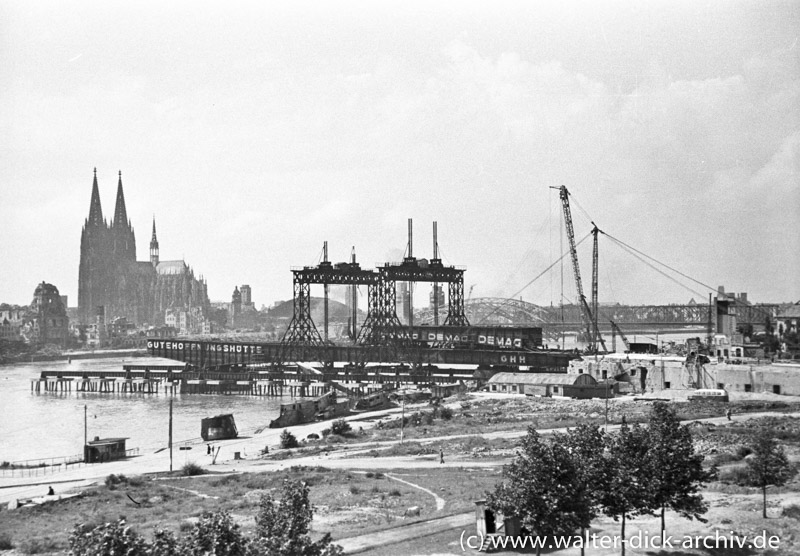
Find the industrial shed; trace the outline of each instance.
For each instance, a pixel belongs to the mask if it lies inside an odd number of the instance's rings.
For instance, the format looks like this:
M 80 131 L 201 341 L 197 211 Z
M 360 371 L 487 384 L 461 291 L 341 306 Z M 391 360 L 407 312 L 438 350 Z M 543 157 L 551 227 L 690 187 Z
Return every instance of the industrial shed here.
M 542 373 L 519 373 L 501 372 L 490 378 L 487 387 L 488 391 L 502 393 L 513 393 L 544 397 L 557 396 L 562 396 L 582 399 L 606 396 L 607 389 L 605 385 L 599 385 L 595 379 L 590 374 Z

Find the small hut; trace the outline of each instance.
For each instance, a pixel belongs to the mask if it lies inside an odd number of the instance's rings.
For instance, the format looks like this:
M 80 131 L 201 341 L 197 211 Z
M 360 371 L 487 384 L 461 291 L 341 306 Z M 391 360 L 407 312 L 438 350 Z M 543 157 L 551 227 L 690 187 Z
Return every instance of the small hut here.
M 105 462 L 124 458 L 126 455 L 126 442 L 127 438 L 113 438 L 101 439 L 96 436 L 93 441 L 88 441 L 84 448 L 84 461 L 88 463 Z

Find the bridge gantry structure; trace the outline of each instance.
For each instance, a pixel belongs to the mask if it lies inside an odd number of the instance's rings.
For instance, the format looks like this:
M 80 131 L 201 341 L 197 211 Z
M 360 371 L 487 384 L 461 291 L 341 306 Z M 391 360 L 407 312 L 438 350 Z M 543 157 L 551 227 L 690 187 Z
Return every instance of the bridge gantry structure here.
M 281 362 L 297 359 L 304 360 L 306 348 L 316 348 L 325 344 L 311 316 L 311 303 L 310 288 L 311 284 L 367 286 L 368 309 L 366 318 L 355 340 L 356 345 L 389 348 L 400 350 L 409 347 L 410 339 L 407 328 L 400 321 L 396 312 L 396 285 L 397 281 L 448 283 L 449 293 L 445 326 L 470 326 L 464 308 L 464 269 L 443 265 L 440 259 L 424 260 L 407 257 L 400 263 L 388 263 L 376 269 L 364 269 L 356 262 L 335 264 L 325 261 L 314 267 L 293 268 L 293 317 L 281 341 Z M 401 352 L 397 354 L 400 359 L 404 358 Z

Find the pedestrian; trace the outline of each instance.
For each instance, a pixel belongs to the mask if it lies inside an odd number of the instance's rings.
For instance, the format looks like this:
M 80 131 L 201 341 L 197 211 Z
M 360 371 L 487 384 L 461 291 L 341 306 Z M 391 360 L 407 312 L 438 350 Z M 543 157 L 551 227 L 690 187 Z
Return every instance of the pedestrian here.
M 211 446 L 209 443 L 207 446 L 207 455 L 210 455 L 211 453 Z
M 49 488 L 47 494 L 48 495 L 54 495 L 54 491 L 52 487 L 53 486 L 49 486 Z
M 731 407 L 727 408 L 726 413 L 727 420 L 731 421 L 731 417 L 732 413 L 730 408 Z
M 444 450 L 440 449 L 440 464 L 444 464 L 445 463 L 444 458 L 443 451 Z

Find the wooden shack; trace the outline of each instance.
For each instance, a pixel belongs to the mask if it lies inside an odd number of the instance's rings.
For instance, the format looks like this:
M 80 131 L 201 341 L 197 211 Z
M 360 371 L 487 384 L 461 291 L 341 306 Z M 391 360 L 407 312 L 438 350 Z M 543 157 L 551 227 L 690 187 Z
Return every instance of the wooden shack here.
M 102 439 L 95 437 L 93 441 L 88 441 L 84 448 L 84 461 L 87 463 L 107 462 L 112 460 L 123 459 L 126 455 L 126 440 L 129 438 L 112 438 Z

